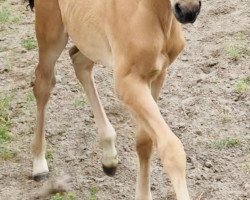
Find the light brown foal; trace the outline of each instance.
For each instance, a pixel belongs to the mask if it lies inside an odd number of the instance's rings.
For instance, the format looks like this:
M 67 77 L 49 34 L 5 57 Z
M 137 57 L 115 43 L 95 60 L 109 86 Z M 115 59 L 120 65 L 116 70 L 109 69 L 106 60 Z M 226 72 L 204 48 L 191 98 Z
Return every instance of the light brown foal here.
M 37 103 L 37 122 L 33 144 L 33 176 L 35 180 L 39 180 L 47 176 L 49 170 L 45 156 L 45 136 L 44 132 L 45 114 L 45 108 L 49 98 L 50 92 L 55 84 L 54 67 L 59 56 L 67 43 L 69 37 L 71 37 L 75 45 L 70 52 L 76 75 L 83 86 L 93 110 L 100 138 L 103 153 L 102 162 L 104 171 L 109 175 L 113 175 L 118 164 L 117 153 L 115 146 L 116 133 L 106 115 L 96 90 L 92 74 L 92 70 L 95 63 L 114 67 L 114 75 L 116 92 L 121 101 L 129 108 L 137 122 L 138 128 L 136 135 L 136 148 L 139 159 L 139 170 L 137 178 L 136 200 L 152 200 L 150 188 L 150 159 L 153 145 L 155 145 L 165 171 L 169 176 L 174 188 L 178 200 L 190 200 L 185 177 L 186 158 L 182 143 L 172 132 L 161 115 L 156 101 L 164 81 L 167 69 L 184 47 L 185 41 L 183 37 L 180 23 L 193 23 L 198 15 L 202 3 L 198 0 L 75 0 L 29 0 L 31 7 L 35 6 L 36 20 L 36 32 L 39 49 L 39 63 L 36 69 L 36 77 L 34 91 Z

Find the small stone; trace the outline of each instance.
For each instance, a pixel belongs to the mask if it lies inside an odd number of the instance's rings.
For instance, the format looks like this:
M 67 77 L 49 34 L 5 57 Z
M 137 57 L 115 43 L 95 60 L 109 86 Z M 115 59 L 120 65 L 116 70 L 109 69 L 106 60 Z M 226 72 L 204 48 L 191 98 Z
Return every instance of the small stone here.
M 151 186 L 151 191 L 155 191 L 157 189 L 153 186 Z
M 192 158 L 188 156 L 187 159 L 187 161 L 188 163 L 192 163 Z
M 202 132 L 200 131 L 195 131 L 195 134 L 201 136 L 202 134 Z
M 185 128 L 185 123 L 179 123 L 178 126 L 179 129 Z
M 75 93 L 76 92 L 77 92 L 79 91 L 75 88 L 71 88 L 70 90 Z
M 26 49 L 22 49 L 20 52 L 20 53 L 24 53 L 22 54 L 27 53 L 27 50 Z
M 202 82 L 202 79 L 199 79 L 195 82 L 199 83 Z
M 207 174 L 203 174 L 202 176 L 201 174 L 201 178 L 204 180 L 208 180 L 209 178 L 209 176 Z
M 215 173 L 219 172 L 220 171 L 216 168 L 212 171 Z
M 100 178 L 95 177 L 97 178 L 94 178 L 95 181 L 100 182 L 105 182 L 103 181 L 107 178 L 104 177 Z
M 76 158 L 72 157 L 67 157 L 65 160 L 65 162 L 70 162 L 74 160 Z
M 210 161 L 206 161 L 205 163 L 205 167 L 209 168 L 213 167 L 212 163 Z
M 204 67 L 200 69 L 204 72 L 203 73 L 207 74 L 211 73 L 211 69 L 207 67 Z
M 218 176 L 214 179 L 216 179 L 216 181 L 221 181 L 222 180 L 222 176 Z
M 208 63 L 206 67 L 210 67 L 210 68 L 215 66 L 219 63 L 217 62 L 210 62 L 212 63 Z
M 188 61 L 188 57 L 184 56 L 182 56 L 181 59 L 183 61 Z
M 201 176 L 200 175 L 196 175 L 195 178 L 197 180 L 201 180 Z

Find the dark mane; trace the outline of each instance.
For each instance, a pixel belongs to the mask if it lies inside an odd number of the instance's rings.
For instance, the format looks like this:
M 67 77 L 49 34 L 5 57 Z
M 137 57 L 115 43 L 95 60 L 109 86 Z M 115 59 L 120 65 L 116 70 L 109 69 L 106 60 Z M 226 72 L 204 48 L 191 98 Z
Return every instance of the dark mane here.
M 28 5 L 31 9 L 32 11 L 34 7 L 34 0 L 24 0 L 29 2 L 29 5 Z

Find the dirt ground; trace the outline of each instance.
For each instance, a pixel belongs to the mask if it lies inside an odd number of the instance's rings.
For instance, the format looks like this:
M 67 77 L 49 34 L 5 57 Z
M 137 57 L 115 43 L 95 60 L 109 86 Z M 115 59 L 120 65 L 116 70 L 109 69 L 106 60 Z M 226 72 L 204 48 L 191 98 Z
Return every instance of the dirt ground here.
M 202 0 L 202 11 L 197 21 L 192 25 L 183 25 L 187 46 L 183 52 L 169 69 L 169 73 L 159 101 L 159 106 L 162 114 L 167 122 L 184 144 L 187 155 L 187 178 L 191 197 L 196 200 L 245 200 L 250 199 L 250 116 L 249 112 L 250 56 L 250 13 L 248 0 Z M 57 83 L 48 106 L 46 132 L 48 147 L 47 157 L 49 161 L 50 177 L 58 177 L 66 175 L 71 176 L 70 189 L 77 199 L 90 200 L 129 200 L 134 199 L 136 176 L 137 160 L 134 145 L 134 132 L 135 126 L 129 114 L 117 99 L 113 91 L 112 70 L 102 66 L 95 69 L 95 79 L 103 103 L 108 116 L 117 131 L 117 145 L 120 162 L 117 175 L 112 178 L 106 176 L 102 171 L 100 160 L 100 151 L 92 111 L 76 79 L 68 54 L 68 46 L 58 61 L 57 66 Z M 34 71 L 38 56 L 37 49 L 34 45 L 34 13 L 30 12 L 19 0 L 0 0 L 0 104 L 6 96 L 10 97 L 7 108 L 0 107 L 8 113 L 10 125 L 8 125 L 10 140 L 0 140 L 0 199 L 17 200 L 27 200 L 34 199 L 34 195 L 41 191 L 43 183 L 38 183 L 31 180 L 32 162 L 30 146 L 35 120 L 35 102 L 32 92 L 32 82 L 34 78 Z M 175 199 L 173 190 L 155 154 L 152 163 L 152 191 L 154 200 Z M 5 149 L 10 152 L 7 157 Z

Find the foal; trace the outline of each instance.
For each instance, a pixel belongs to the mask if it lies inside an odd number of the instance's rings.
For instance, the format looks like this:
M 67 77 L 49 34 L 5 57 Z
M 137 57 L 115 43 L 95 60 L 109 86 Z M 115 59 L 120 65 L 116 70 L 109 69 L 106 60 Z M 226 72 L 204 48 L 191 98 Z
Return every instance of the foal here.
M 47 176 L 49 170 L 45 156 L 45 136 L 44 132 L 45 116 L 45 108 L 49 98 L 50 92 L 55 84 L 54 67 L 59 56 L 67 43 L 69 35 L 71 37 L 75 45 L 70 52 L 76 75 L 83 86 L 92 107 L 101 140 L 101 145 L 103 152 L 102 162 L 104 171 L 109 175 L 114 175 L 118 162 L 115 144 L 116 133 L 106 115 L 95 87 L 92 72 L 94 63 L 100 63 L 104 65 L 114 67 L 115 88 L 119 98 L 131 111 L 138 125 L 138 130 L 136 134 L 136 148 L 139 159 L 139 165 L 135 200 L 152 200 L 149 175 L 150 171 L 150 159 L 153 145 L 155 145 L 165 171 L 168 175 L 172 183 L 178 200 L 190 200 L 185 179 L 186 158 L 182 143 L 172 132 L 161 115 L 156 102 L 166 74 L 167 69 L 184 47 L 185 43 L 182 33 L 180 23 L 193 23 L 198 15 L 202 3 L 198 0 L 75 0 L 29 0 L 31 7 L 35 6 L 36 20 L 36 33 L 39 49 L 39 62 L 35 71 L 36 76 L 34 89 L 37 105 L 37 122 L 33 144 L 33 176 L 35 180 L 40 180 Z

